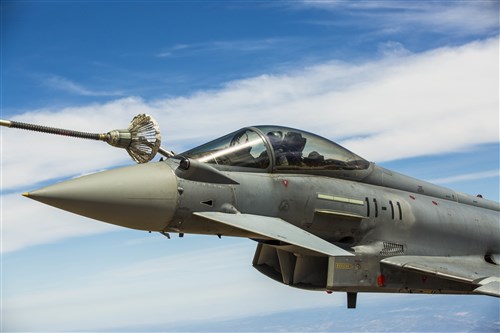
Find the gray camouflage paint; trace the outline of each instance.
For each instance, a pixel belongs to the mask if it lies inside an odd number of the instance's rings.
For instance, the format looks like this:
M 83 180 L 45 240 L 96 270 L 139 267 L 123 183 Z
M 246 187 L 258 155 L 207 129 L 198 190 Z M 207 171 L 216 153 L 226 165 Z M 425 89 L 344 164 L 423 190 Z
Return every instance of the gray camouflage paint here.
M 68 211 L 102 221 L 139 230 L 231 236 L 252 238 L 258 242 L 253 264 L 262 273 L 282 283 L 304 289 L 348 291 L 350 308 L 355 306 L 355 292 L 389 292 L 468 293 L 477 292 L 498 296 L 500 238 L 499 203 L 467 195 L 396 173 L 372 164 L 364 170 L 330 176 L 321 171 L 315 174 L 293 171 L 269 173 L 267 169 L 245 172 L 175 156 L 164 161 L 111 170 L 60 183 L 26 194 L 31 198 Z M 286 242 L 283 225 L 269 218 L 278 218 L 296 227 L 288 235 L 296 236 L 304 230 L 303 241 Z M 237 222 L 253 220 L 261 224 L 256 230 Z M 320 241 L 329 243 L 330 248 L 320 246 Z

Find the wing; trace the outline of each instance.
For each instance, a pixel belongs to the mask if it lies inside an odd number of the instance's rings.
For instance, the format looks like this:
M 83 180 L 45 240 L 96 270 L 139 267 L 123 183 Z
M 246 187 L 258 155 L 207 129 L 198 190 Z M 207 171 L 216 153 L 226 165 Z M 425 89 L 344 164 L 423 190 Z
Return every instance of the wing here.
M 338 247 L 318 237 L 279 218 L 267 217 L 258 215 L 244 214 L 237 213 L 237 214 L 214 212 L 197 212 L 193 214 L 209 220 L 221 223 L 260 235 L 267 239 L 272 239 L 292 245 L 308 251 L 312 251 L 322 256 L 353 256 L 353 254 Z
M 468 284 L 475 286 L 474 293 L 500 297 L 500 266 L 495 264 L 486 262 L 482 257 L 446 257 L 424 256 L 395 256 L 381 260 L 381 264 L 407 271 L 436 276 L 436 277 Z

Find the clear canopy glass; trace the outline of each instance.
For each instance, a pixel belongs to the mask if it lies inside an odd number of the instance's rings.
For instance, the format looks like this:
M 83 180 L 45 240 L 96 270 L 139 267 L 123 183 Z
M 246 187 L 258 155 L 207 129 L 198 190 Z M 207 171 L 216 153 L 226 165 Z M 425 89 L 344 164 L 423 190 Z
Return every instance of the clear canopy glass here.
M 339 145 L 317 135 L 296 129 L 274 126 L 256 126 L 242 129 L 200 146 L 182 154 L 183 156 L 196 159 L 200 161 L 219 165 L 263 169 L 270 169 L 278 171 L 293 170 L 309 171 L 330 170 L 363 170 L 369 168 L 369 162 Z
M 243 167 L 251 168 L 266 169 L 270 166 L 270 161 L 268 149 L 263 139 L 262 135 L 253 129 L 247 128 L 232 133 L 195 148 L 180 155 L 190 158 L 194 158 L 201 162 L 205 162 L 220 165 Z

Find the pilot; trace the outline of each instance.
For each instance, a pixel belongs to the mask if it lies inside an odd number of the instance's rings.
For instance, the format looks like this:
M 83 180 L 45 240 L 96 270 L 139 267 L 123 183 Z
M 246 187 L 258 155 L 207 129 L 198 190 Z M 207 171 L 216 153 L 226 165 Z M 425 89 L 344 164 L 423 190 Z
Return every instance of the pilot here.
M 282 144 L 283 150 L 289 165 L 301 166 L 303 161 L 302 158 L 303 152 L 307 139 L 302 137 L 302 134 L 297 132 L 288 132 L 283 139 Z
M 283 133 L 280 131 L 273 131 L 267 133 L 267 136 L 274 150 L 279 149 L 282 142 L 283 137 Z
M 288 165 L 288 162 L 285 155 L 282 143 L 283 143 L 283 133 L 280 131 L 273 131 L 266 134 L 272 147 L 273 148 L 276 159 L 276 166 L 281 166 Z

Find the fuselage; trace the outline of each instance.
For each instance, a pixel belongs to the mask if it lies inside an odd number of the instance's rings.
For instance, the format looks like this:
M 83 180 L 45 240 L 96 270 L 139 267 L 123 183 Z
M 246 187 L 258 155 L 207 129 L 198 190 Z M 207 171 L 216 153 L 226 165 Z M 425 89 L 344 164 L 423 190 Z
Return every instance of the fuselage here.
M 232 236 L 244 236 L 237 231 L 191 216 L 194 211 L 219 211 L 229 204 L 241 213 L 278 217 L 333 243 L 365 253 L 381 251 L 380 246 L 383 242 L 397 244 L 405 254 L 450 256 L 455 255 L 486 255 L 500 252 L 500 227 L 498 211 L 491 209 L 433 196 L 352 181 L 312 175 L 225 172 L 239 184 L 218 184 L 204 183 L 178 178 L 178 187 L 182 189 L 178 202 L 178 211 L 168 225 L 171 230 L 187 233 L 214 234 Z M 494 207 L 495 203 L 477 197 L 475 201 Z M 443 193 L 453 192 L 443 188 Z
M 252 265 L 265 275 L 290 286 L 307 289 L 322 290 L 385 292 L 472 293 L 480 284 L 473 281 L 498 275 L 500 236 L 499 203 L 457 192 L 382 168 L 327 140 L 310 133 L 283 127 L 261 126 L 242 129 L 164 161 L 111 170 L 63 182 L 26 194 L 31 198 L 74 213 L 128 228 L 166 233 L 201 234 L 250 238 L 258 242 Z M 417 260 L 407 270 L 399 260 L 403 257 Z M 324 251 L 305 239 L 325 244 Z M 289 242 L 280 232 L 287 232 L 294 240 Z M 478 266 L 480 273 L 469 272 Z M 252 228 L 251 223 L 259 224 L 258 228 Z

